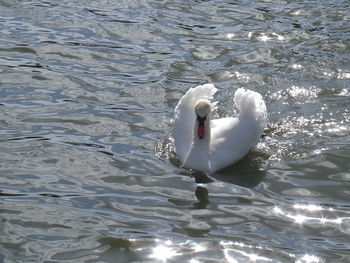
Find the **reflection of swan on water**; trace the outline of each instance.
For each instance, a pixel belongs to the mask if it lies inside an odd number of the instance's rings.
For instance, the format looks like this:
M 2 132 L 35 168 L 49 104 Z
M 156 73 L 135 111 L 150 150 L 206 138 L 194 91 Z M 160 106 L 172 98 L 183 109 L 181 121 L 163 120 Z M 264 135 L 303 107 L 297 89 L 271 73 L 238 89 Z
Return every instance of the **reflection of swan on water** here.
M 214 173 L 209 176 L 203 173 L 194 171 L 190 174 L 194 178 L 196 183 L 202 184 L 206 184 L 210 183 L 214 181 L 219 181 L 224 182 L 235 185 L 251 188 L 257 186 L 264 179 L 266 172 L 266 167 L 267 163 L 268 155 L 261 153 L 254 152 L 250 152 L 240 160 L 234 164 L 219 171 Z
M 189 89 L 176 106 L 175 111 L 174 134 L 176 153 L 183 166 L 209 174 L 226 167 L 241 159 L 257 142 L 261 136 L 267 120 L 266 106 L 260 94 L 252 91 L 241 88 L 236 91 L 234 97 L 234 101 L 236 106 L 240 112 L 236 118 L 230 117 L 211 120 L 211 113 L 212 105 L 210 101 L 217 90 L 212 84 L 205 84 Z

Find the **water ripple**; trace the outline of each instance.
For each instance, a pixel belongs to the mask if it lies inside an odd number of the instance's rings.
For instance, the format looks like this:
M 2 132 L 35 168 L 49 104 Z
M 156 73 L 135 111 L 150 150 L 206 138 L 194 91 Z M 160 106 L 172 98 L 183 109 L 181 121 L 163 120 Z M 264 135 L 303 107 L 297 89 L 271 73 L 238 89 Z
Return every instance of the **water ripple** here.
M 299 262 L 348 262 L 349 208 L 348 204 L 349 158 L 349 25 L 348 1 L 295 2 L 282 0 L 229 2 L 225 1 L 79 1 L 0 1 L 0 77 L 0 174 L 1 227 L 0 232 L 0 262 L 78 261 L 83 262 L 150 262 Z M 269 122 L 264 132 L 265 136 L 251 152 L 238 163 L 209 177 L 183 168 L 176 157 L 171 132 L 174 107 L 188 87 L 212 81 L 218 88 L 217 100 L 220 107 L 214 114 L 219 117 L 237 114 L 232 98 L 235 90 L 240 87 L 256 90 L 265 98 L 269 114 Z

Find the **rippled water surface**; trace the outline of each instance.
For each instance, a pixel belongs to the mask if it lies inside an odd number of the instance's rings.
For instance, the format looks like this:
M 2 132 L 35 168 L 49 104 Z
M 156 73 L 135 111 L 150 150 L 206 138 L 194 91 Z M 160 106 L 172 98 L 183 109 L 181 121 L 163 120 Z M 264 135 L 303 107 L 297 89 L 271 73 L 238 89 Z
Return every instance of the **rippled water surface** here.
M 20 1 L 0 0 L 0 262 L 250 262 L 292 262 L 305 263 L 350 261 L 350 125 L 350 3 L 344 0 L 318 1 L 155 1 L 150 0 L 86 1 Z M 236 114 L 232 99 L 235 90 L 241 86 L 260 92 L 266 101 L 269 117 L 266 135 L 242 161 L 208 178 L 180 167 L 174 153 L 171 135 L 173 110 L 178 101 L 188 88 L 207 82 L 215 83 L 219 90 L 216 98 L 219 107 L 216 116 Z

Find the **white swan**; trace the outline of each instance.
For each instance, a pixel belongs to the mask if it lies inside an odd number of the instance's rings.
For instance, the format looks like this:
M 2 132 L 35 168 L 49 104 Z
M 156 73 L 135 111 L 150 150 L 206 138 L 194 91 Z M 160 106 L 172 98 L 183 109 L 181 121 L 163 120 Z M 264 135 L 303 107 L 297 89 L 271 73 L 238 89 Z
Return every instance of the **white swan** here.
M 261 136 L 267 121 L 267 116 L 266 107 L 261 95 L 259 93 L 241 88 L 237 89 L 234 96 L 234 102 L 239 111 L 238 116 L 211 120 L 211 111 L 212 105 L 210 101 L 217 90 L 213 84 L 206 84 L 190 88 L 178 103 L 175 109 L 174 134 L 176 154 L 184 167 L 194 169 L 209 174 L 232 164 L 242 158 L 257 142 Z

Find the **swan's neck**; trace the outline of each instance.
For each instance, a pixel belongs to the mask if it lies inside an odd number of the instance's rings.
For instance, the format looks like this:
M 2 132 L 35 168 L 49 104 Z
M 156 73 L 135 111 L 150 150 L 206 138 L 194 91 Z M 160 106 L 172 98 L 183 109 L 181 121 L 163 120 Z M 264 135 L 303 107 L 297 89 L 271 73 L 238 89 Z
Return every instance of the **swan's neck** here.
M 197 130 L 199 129 L 203 129 L 203 127 L 198 127 L 201 125 L 197 119 L 194 126 L 193 137 L 192 143 L 189 151 L 183 163 L 184 166 L 197 170 L 202 171 L 208 171 L 211 169 L 210 158 L 210 140 L 211 136 L 210 123 L 210 116 L 206 116 L 208 117 L 204 123 L 204 136 L 202 137 L 198 135 L 203 135 L 203 130 Z
M 198 147 L 202 149 L 204 148 L 208 151 L 209 150 L 211 134 L 210 119 L 210 114 L 208 114 L 205 121 L 201 121 L 197 119 L 194 126 L 193 138 L 192 145 L 194 147 Z

